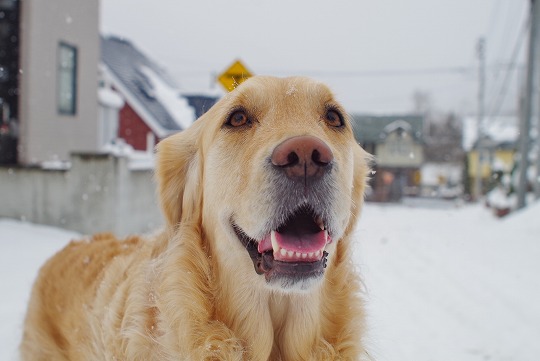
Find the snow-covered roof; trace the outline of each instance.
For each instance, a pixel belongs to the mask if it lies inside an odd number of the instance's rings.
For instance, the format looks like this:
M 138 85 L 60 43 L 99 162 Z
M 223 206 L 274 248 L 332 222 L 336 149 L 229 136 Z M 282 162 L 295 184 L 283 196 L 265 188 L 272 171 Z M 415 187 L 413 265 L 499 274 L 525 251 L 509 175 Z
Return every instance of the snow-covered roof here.
M 145 122 L 160 138 L 187 128 L 195 119 L 195 111 L 180 94 L 170 76 L 161 68 L 132 45 L 129 41 L 116 37 L 101 37 L 101 59 L 110 75 L 113 85 Z
M 379 143 L 384 141 L 387 135 L 398 129 L 402 129 L 411 134 L 416 141 L 422 142 L 423 134 L 423 127 L 424 119 L 422 115 L 409 114 L 397 115 L 375 115 L 353 114 L 352 117 L 352 124 L 356 139 L 361 143 L 370 142 Z
M 384 132 L 389 133 L 391 133 L 400 129 L 405 130 L 403 131 L 411 132 L 412 128 L 410 124 L 402 119 L 399 119 L 389 124 L 384 127 Z
M 173 119 L 183 130 L 189 127 L 195 119 L 195 111 L 188 103 L 187 99 L 181 96 L 180 95 L 177 89 L 167 83 L 152 69 L 146 66 L 141 66 L 139 70 L 143 75 L 147 77 L 153 92 L 153 97 L 162 104 Z
M 485 136 L 495 145 L 499 144 L 503 145 L 508 144 L 513 144 L 518 140 L 519 132 L 519 125 L 517 117 L 509 116 L 499 116 L 497 117 L 491 117 L 483 119 L 483 131 Z M 477 120 L 478 118 L 474 116 L 465 117 L 463 121 L 463 146 L 466 151 L 472 150 L 478 138 Z

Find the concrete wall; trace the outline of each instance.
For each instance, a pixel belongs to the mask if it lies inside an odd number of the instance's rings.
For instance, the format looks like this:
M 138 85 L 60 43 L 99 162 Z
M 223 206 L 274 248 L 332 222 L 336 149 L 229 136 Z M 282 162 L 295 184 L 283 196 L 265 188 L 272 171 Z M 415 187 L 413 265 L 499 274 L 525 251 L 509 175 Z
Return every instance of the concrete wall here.
M 120 236 L 151 231 L 163 226 L 163 220 L 157 202 L 152 170 L 129 170 L 128 158 L 102 154 L 74 154 L 71 158 L 71 168 L 67 170 L 49 170 L 36 167 L 18 167 L 14 168 L 0 167 L 0 217 L 16 218 L 36 223 L 56 226 L 88 234 L 99 232 L 112 232 Z
M 53 159 L 68 160 L 70 151 L 98 151 L 98 103 L 97 99 L 99 44 L 99 0 L 23 0 L 21 4 L 21 69 L 19 85 L 20 90 L 19 113 L 20 122 L 19 161 L 24 164 L 31 164 Z M 64 42 L 78 48 L 76 115 L 60 115 L 57 108 L 58 98 L 57 70 L 58 66 L 58 42 Z

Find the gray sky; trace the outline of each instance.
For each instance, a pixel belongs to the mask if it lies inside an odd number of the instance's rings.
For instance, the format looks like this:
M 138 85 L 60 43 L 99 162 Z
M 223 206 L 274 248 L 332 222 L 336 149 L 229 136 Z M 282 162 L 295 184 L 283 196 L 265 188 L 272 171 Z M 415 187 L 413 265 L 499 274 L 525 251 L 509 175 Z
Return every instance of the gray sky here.
M 487 37 L 487 71 L 486 107 L 488 113 L 499 109 L 494 105 L 503 93 L 506 100 L 502 111 L 515 108 L 516 98 L 517 71 L 513 71 L 509 82 L 513 87 L 506 92 L 501 92 L 506 70 L 505 64 L 509 63 L 529 6 L 529 0 L 290 0 L 229 0 L 225 1 L 197 0 L 188 2 L 176 0 L 101 0 L 101 28 L 103 33 L 126 37 L 175 77 L 183 91 L 190 92 L 203 90 L 213 86 L 212 76 L 223 71 L 239 57 L 253 73 L 282 76 L 307 75 L 328 83 L 350 112 L 392 113 L 413 110 L 412 94 L 416 91 L 429 92 L 434 108 L 467 114 L 476 112 L 477 76 L 476 42 L 482 36 Z M 526 36 L 522 36 L 519 59 L 522 64 L 527 43 Z

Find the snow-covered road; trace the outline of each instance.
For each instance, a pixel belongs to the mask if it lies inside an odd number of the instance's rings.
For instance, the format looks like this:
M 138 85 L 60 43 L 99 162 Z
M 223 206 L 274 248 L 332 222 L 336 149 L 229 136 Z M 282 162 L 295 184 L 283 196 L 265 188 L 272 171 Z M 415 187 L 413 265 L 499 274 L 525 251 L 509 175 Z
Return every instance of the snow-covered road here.
M 507 361 L 540 361 L 540 203 L 521 213 L 502 220 L 497 219 L 480 206 L 468 206 L 450 209 L 425 209 L 385 206 L 368 206 L 363 214 L 358 231 L 358 260 L 366 283 L 372 355 L 378 361 L 394 360 L 423 361 L 470 361 L 474 360 Z
M 355 258 L 365 281 L 369 332 L 367 340 L 373 358 L 378 361 L 540 361 L 540 204 L 533 205 L 523 212 L 514 214 L 503 220 L 496 219 L 482 206 L 425 207 L 401 205 L 379 205 L 367 204 L 358 228 Z M 2 289 L 0 300 L 0 360 L 15 361 L 22 322 L 32 282 L 41 264 L 51 255 L 76 235 L 71 232 L 4 219 L 0 219 L 0 278 Z

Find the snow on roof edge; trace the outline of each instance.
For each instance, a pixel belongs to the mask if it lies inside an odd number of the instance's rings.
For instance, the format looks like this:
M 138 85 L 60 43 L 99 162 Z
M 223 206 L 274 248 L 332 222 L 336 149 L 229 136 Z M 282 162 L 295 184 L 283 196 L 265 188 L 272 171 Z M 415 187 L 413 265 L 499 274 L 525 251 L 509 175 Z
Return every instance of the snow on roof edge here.
M 177 132 L 175 131 L 168 130 L 161 126 L 155 118 L 145 109 L 131 92 L 124 85 L 109 67 L 103 62 L 101 62 L 104 67 L 104 71 L 110 76 L 113 86 L 117 88 L 125 99 L 130 105 L 150 128 L 159 138 L 163 138 L 171 134 Z
M 516 142 L 519 136 L 519 119 L 514 116 L 498 116 L 494 117 L 488 117 L 484 119 L 482 123 L 483 127 L 483 133 L 496 142 Z M 478 120 L 477 116 L 467 116 L 462 119 L 463 129 L 462 146 L 467 151 L 473 149 L 478 137 Z
M 152 69 L 146 66 L 142 65 L 139 69 L 148 79 L 152 85 L 156 98 L 162 105 L 176 123 L 183 129 L 188 128 L 195 120 L 195 110 L 189 104 L 186 98 L 181 95 L 179 90 L 174 88 L 163 79 Z

